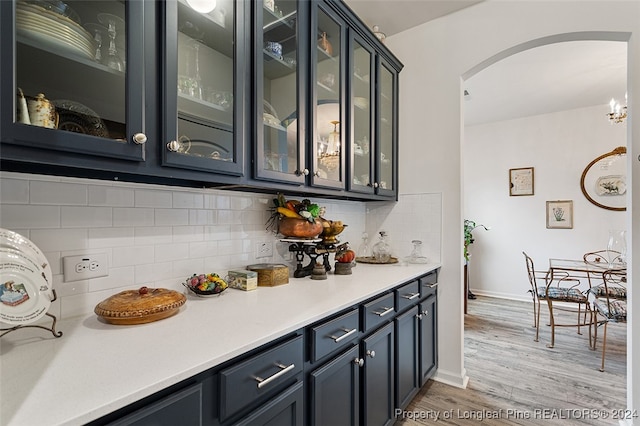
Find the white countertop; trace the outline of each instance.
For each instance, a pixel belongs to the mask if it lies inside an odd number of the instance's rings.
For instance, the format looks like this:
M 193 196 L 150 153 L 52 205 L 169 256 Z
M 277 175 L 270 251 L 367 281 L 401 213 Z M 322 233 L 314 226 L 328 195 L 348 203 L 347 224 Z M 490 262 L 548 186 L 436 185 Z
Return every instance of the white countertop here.
M 284 335 L 425 273 L 438 268 L 440 264 L 408 265 L 374 265 L 358 264 L 351 275 L 335 275 L 329 272 L 327 280 L 312 280 L 308 278 L 291 278 L 288 284 L 275 287 L 261 287 L 251 292 L 229 289 L 217 298 L 197 298 L 190 295 L 178 315 L 149 324 L 122 326 L 106 324 L 92 314 L 58 322 L 56 328 L 65 334 L 57 339 L 48 331 L 37 329 L 25 329 L 12 332 L 0 338 L 0 425 L 37 425 L 82 424 L 100 417 Z

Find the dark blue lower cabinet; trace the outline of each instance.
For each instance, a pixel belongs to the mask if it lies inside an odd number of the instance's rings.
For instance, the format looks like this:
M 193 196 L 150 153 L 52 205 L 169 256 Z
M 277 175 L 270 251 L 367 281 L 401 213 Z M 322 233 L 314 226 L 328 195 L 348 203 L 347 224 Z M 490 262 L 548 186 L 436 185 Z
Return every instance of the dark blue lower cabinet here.
M 438 339 L 437 334 L 437 295 L 433 294 L 419 304 L 421 318 L 419 322 L 420 348 L 420 386 L 424 385 L 428 379 L 432 377 L 437 368 L 437 343 Z
M 419 323 L 421 319 L 419 312 L 418 306 L 415 306 L 395 319 L 396 349 L 396 408 L 405 408 L 417 393 L 420 387 L 419 350 Z
M 192 426 L 199 426 L 203 424 L 202 416 L 203 392 L 203 384 L 200 382 L 157 401 L 113 422 L 107 423 L 111 426 L 123 426 L 127 425 L 144 426 L 173 426 L 177 425 Z
M 360 396 L 360 371 L 363 364 L 359 354 L 359 346 L 354 346 L 309 374 L 309 384 L 311 399 L 310 415 L 312 426 L 328 426 L 332 425 L 349 426 L 359 426 Z
M 247 417 L 235 424 L 239 426 L 304 426 L 304 395 L 303 382 L 299 382 L 285 390 L 256 410 Z
M 394 411 L 395 406 L 394 391 L 394 373 L 395 367 L 394 358 L 394 323 L 389 323 L 364 339 L 361 344 L 362 354 L 364 359 L 363 396 L 364 400 L 362 421 L 364 425 L 371 426 L 391 425 L 395 422 Z

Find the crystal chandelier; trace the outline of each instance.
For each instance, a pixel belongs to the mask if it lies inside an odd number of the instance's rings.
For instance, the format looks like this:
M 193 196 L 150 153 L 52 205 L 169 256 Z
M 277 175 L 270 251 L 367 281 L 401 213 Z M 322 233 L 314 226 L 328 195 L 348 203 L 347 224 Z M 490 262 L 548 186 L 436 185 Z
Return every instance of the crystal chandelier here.
M 609 104 L 610 106 L 610 112 L 607 114 L 611 123 L 622 123 L 627 117 L 627 96 L 625 93 L 625 105 L 622 105 L 612 98 Z

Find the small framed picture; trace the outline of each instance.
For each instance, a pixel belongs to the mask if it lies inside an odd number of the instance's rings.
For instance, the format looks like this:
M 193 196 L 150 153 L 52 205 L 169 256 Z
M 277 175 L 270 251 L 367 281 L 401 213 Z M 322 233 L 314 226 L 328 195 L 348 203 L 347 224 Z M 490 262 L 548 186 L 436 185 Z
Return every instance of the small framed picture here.
M 546 225 L 547 229 L 573 229 L 573 200 L 559 200 L 557 201 L 546 201 Z
M 509 169 L 509 192 L 510 196 L 519 196 L 534 195 L 534 167 L 528 167 L 526 168 L 519 168 Z

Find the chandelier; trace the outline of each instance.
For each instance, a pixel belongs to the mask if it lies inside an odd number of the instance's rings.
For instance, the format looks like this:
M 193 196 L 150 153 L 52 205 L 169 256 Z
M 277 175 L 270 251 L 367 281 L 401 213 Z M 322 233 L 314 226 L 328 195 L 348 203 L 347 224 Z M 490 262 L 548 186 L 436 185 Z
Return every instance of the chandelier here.
M 622 105 L 612 98 L 609 104 L 610 106 L 610 112 L 607 114 L 611 123 L 622 123 L 627 117 L 627 96 L 625 93 L 625 105 Z

